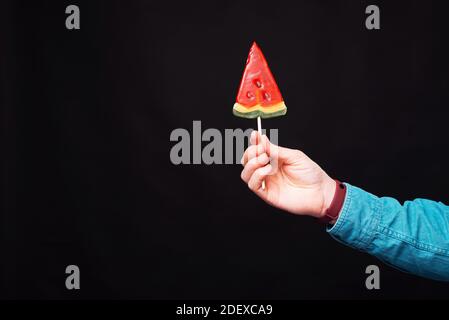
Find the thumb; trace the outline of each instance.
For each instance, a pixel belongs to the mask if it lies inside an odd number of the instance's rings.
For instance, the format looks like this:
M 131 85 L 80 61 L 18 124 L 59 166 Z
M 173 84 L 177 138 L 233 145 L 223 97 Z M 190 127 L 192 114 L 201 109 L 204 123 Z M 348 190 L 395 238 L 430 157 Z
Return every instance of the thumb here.
M 258 132 L 258 137 L 257 137 L 263 146 L 265 151 L 271 159 L 276 159 L 284 163 L 288 164 L 292 164 L 297 162 L 301 160 L 305 155 L 299 150 L 281 147 L 270 142 L 270 141 L 266 135 L 261 136 Z

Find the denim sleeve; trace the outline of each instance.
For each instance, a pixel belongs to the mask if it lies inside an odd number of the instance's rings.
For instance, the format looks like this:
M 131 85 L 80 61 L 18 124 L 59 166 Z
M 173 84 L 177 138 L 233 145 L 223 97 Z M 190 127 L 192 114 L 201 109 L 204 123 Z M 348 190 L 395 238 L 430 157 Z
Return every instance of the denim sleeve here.
M 363 190 L 346 183 L 347 189 L 346 197 L 339 217 L 335 224 L 327 229 L 331 236 L 340 242 L 356 249 L 366 252 L 375 256 L 386 263 L 394 266 L 400 270 L 436 280 L 449 281 L 449 207 L 442 203 L 423 199 L 416 199 L 412 201 L 407 201 L 402 205 L 395 199 L 388 197 L 378 197 Z

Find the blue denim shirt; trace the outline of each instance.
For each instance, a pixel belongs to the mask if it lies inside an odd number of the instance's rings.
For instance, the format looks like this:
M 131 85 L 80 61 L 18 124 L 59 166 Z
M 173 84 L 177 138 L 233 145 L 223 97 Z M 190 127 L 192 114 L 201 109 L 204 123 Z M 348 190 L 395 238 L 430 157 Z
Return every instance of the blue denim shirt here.
M 386 263 L 394 266 L 403 271 L 437 280 L 449 281 L 449 207 L 442 203 L 423 199 L 416 199 L 412 201 L 407 201 L 402 205 L 395 199 L 388 197 L 378 197 L 363 190 L 346 183 L 347 189 L 346 197 L 339 217 L 335 224 L 328 228 L 328 232 L 337 240 L 349 246 L 373 255 Z

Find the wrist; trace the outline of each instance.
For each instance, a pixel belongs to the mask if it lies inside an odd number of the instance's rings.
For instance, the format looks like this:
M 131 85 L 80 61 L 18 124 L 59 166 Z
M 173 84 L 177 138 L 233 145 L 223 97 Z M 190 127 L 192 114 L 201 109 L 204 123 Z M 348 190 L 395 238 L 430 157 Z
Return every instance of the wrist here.
M 331 205 L 333 199 L 335 195 L 336 189 L 336 181 L 327 176 L 327 179 L 324 181 L 322 189 L 323 193 L 323 203 L 321 209 L 321 211 L 319 217 L 322 218 L 325 216 L 327 211 Z
M 335 189 L 334 190 L 331 203 L 324 206 L 326 209 L 320 219 L 322 223 L 330 224 L 334 224 L 338 218 L 346 197 L 346 186 L 338 180 L 334 180 Z M 333 193 L 328 193 L 331 194 Z

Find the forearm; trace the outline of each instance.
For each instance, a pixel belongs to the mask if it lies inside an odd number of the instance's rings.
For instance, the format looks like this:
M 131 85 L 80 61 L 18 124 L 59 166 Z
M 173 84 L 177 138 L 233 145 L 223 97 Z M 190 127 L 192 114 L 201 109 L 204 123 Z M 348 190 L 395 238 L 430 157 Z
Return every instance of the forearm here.
M 449 281 L 449 207 L 441 203 L 422 199 L 405 202 L 403 206 L 395 199 L 387 197 L 380 198 L 351 185 L 347 184 L 346 198 L 337 222 L 327 231 L 337 240 L 349 246 L 371 254 L 383 261 L 405 271 L 433 279 Z

